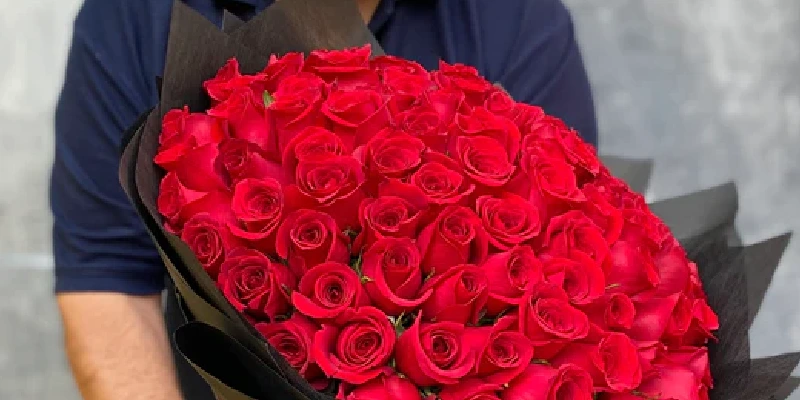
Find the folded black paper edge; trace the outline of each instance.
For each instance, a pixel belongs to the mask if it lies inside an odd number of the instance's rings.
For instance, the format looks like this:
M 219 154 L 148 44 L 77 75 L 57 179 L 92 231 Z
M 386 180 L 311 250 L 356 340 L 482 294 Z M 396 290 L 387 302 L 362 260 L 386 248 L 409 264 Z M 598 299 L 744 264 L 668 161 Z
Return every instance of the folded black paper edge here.
M 225 9 L 223 13 L 222 26 L 222 31 L 229 34 L 231 33 L 245 24 L 245 22 L 232 13 Z
M 744 253 L 747 278 L 749 315 L 748 326 L 752 326 L 753 321 L 760 310 L 767 291 L 771 285 L 775 273 L 779 265 L 783 255 L 788 246 L 792 236 L 791 232 L 780 235 L 746 247 L 743 249 Z

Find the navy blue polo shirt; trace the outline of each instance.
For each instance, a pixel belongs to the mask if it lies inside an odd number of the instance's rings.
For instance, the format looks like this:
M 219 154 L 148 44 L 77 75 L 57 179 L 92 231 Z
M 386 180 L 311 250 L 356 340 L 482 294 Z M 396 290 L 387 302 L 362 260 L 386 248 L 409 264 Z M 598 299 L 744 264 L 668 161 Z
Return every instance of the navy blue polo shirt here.
M 165 270 L 151 240 L 118 182 L 119 149 L 123 132 L 137 117 L 158 102 L 154 80 L 163 70 L 172 0 L 86 0 L 76 18 L 63 89 L 58 102 L 55 118 L 55 159 L 52 171 L 50 199 L 54 219 L 53 240 L 55 261 L 56 291 L 108 291 L 135 294 L 152 294 L 163 290 Z M 591 93 L 569 14 L 560 0 L 382 0 L 369 26 L 387 53 L 417 61 L 429 69 L 435 69 L 439 59 L 475 66 L 488 80 L 501 83 L 516 100 L 538 105 L 578 130 L 586 140 L 596 144 L 597 132 Z M 219 25 L 224 7 L 245 19 L 270 4 L 273 0 L 185 0 L 189 5 Z

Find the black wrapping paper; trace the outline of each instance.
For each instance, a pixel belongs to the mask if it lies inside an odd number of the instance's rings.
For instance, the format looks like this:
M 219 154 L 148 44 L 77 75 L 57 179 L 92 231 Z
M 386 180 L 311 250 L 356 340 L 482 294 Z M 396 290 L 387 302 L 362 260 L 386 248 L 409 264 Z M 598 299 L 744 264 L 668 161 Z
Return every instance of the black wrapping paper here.
M 317 392 L 295 372 L 227 302 L 186 245 L 178 238 L 164 230 L 155 205 L 159 183 L 164 173 L 152 161 L 157 150 L 160 120 L 166 111 L 187 104 L 193 112 L 207 108 L 208 100 L 203 93 L 202 82 L 214 75 L 227 59 L 236 56 L 244 73 L 253 73 L 265 67 L 269 55 L 296 51 L 307 52 L 317 48 L 338 49 L 371 43 L 374 55 L 383 53 L 362 21 L 355 4 L 347 0 L 293 0 L 278 2 L 246 23 L 227 13 L 221 30 L 178 0 L 174 5 L 165 71 L 160 84 L 161 101 L 152 111 L 142 117 L 127 135 L 120 166 L 120 180 L 158 248 L 175 288 L 179 307 L 189 323 L 176 329 L 174 337 L 177 348 L 221 400 L 300 399 L 332 399 L 332 395 Z M 737 245 L 734 223 L 737 209 L 736 185 L 728 184 L 704 191 L 652 204 L 652 210 L 668 224 L 698 266 L 711 306 L 720 316 L 719 342 L 709 347 L 715 387 L 710 394 L 712 400 L 743 399 L 784 399 L 798 383 L 788 376 L 798 361 L 798 353 L 754 360 L 750 360 L 748 328 L 759 308 L 789 238 L 787 234 L 749 247 Z M 646 191 L 653 163 L 646 160 L 629 160 L 614 157 L 604 160 L 616 175 L 625 178 L 636 191 Z

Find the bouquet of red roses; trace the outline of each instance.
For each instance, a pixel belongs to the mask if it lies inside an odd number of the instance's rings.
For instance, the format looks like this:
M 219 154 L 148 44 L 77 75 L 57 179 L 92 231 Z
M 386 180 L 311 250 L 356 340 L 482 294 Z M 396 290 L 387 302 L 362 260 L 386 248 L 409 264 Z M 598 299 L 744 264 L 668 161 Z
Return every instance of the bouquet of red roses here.
M 309 10 L 296 5 L 276 6 L 228 35 L 208 27 L 199 48 L 228 52 L 189 54 L 188 27 L 205 26 L 184 7 L 176 5 L 161 107 L 139 125 L 132 141 L 136 154 L 123 159 L 123 179 L 163 254 L 191 324 L 178 331 L 178 346 L 222 398 L 320 398 L 326 394 L 340 399 L 543 400 L 635 399 L 696 400 L 711 399 L 764 395 L 764 382 L 753 383 L 754 371 L 782 384 L 798 357 L 791 355 L 756 366 L 746 353 L 748 312 L 745 256 L 726 245 L 732 215 L 709 217 L 700 234 L 681 243 L 641 197 L 610 172 L 579 134 L 536 106 L 518 103 L 467 65 L 441 63 L 435 72 L 411 61 L 380 54 L 378 47 L 353 43 L 317 43 L 309 39 L 339 35 L 297 35 L 284 42 L 247 28 Z M 261 48 L 275 49 L 266 61 L 231 43 L 237 32 Z M 192 348 L 222 343 L 221 355 L 197 357 Z M 668 204 L 662 216 L 685 214 L 687 198 Z M 346 17 L 341 29 L 364 28 Z M 780 240 L 767 243 L 771 252 L 780 254 Z M 766 286 L 749 291 L 761 297 Z M 721 342 L 709 354 L 709 342 Z

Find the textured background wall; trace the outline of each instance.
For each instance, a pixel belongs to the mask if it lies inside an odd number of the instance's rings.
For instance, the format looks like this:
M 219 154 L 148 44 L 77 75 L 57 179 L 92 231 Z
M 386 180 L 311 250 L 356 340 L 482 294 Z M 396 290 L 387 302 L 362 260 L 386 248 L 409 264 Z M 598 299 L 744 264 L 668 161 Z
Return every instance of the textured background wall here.
M 657 164 L 650 197 L 654 199 L 680 194 L 733 179 L 738 182 L 742 198 L 739 226 L 748 242 L 757 241 L 786 230 L 800 231 L 800 211 L 792 205 L 800 198 L 800 166 L 795 159 L 800 152 L 800 49 L 800 1 L 786 0 L 565 0 L 572 10 L 596 96 L 603 153 L 656 158 Z M 71 25 L 79 0 L 0 0 L 0 55 L 0 191 L 0 322 L 0 390 L 0 399 L 77 400 L 60 347 L 60 328 L 50 292 L 49 215 L 46 206 L 46 181 L 52 150 L 52 107 L 59 88 Z M 797 307 L 800 284 L 800 240 L 794 240 L 779 270 L 777 277 L 753 330 L 753 356 L 764 356 L 800 348 L 800 314 Z

